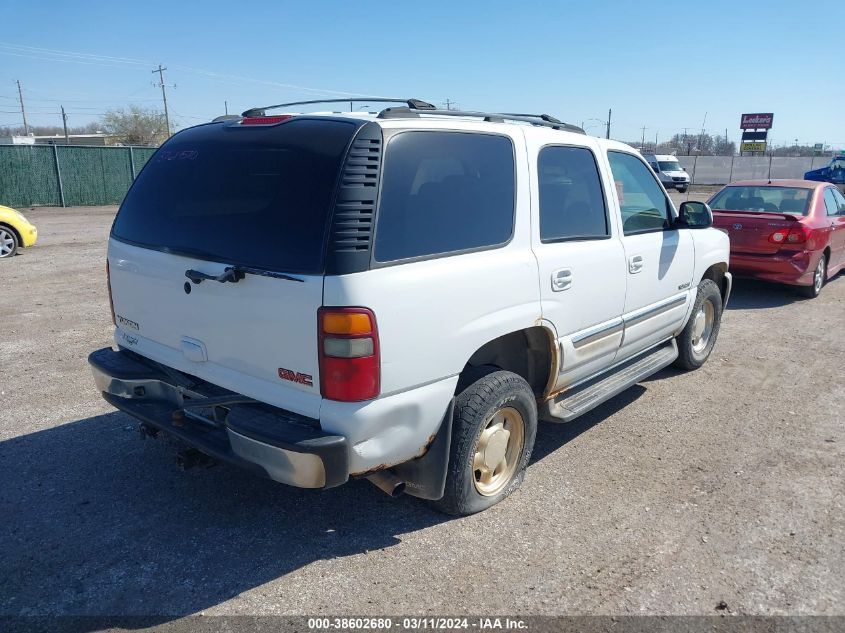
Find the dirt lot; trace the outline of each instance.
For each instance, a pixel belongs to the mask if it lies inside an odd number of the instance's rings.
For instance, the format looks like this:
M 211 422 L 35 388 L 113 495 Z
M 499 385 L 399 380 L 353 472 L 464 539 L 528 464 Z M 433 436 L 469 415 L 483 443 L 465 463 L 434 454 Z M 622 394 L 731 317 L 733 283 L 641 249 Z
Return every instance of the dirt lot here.
M 790 289 L 739 281 L 711 361 L 694 374 L 665 371 L 570 425 L 542 425 L 523 489 L 504 503 L 481 515 L 452 521 L 410 498 L 393 501 L 364 481 L 322 493 L 300 491 L 254 477 L 226 466 L 180 472 L 167 442 L 140 440 L 132 420 L 108 407 L 95 392 L 85 359 L 90 350 L 110 344 L 111 326 L 104 279 L 105 245 L 113 209 L 40 209 L 27 213 L 39 227 L 39 246 L 0 264 L 0 462 L 3 474 L 0 502 L 0 614 L 159 614 L 166 621 L 183 614 L 455 613 L 572 614 L 713 614 L 722 600 L 731 614 L 845 614 L 845 373 L 845 275 L 833 280 L 816 301 L 800 300 Z

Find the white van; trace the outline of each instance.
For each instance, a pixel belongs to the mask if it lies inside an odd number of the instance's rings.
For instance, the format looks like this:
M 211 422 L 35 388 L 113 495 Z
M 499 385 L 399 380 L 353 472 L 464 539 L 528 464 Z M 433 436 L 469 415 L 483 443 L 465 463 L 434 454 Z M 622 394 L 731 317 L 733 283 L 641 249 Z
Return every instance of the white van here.
M 645 154 L 644 157 L 658 177 L 666 189 L 674 188 L 683 193 L 688 190 L 690 183 L 690 179 L 689 175 L 674 155 L 667 155 Z

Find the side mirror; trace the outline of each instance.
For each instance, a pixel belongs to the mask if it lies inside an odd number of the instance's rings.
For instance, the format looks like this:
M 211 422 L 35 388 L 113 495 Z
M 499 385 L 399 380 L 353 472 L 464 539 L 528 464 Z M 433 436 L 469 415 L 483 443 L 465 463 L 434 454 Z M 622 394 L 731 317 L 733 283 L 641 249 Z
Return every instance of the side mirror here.
M 691 201 L 681 203 L 679 210 L 679 215 L 675 222 L 676 228 L 702 229 L 713 226 L 713 216 L 710 208 L 705 202 Z
M 657 164 L 651 164 L 651 167 L 655 173 L 659 173 L 659 168 Z

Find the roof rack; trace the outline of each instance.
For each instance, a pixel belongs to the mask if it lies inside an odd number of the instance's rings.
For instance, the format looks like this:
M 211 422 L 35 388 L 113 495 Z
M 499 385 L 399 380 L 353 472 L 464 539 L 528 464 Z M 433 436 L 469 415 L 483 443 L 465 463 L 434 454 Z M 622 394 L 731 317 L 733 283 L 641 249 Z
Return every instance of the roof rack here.
M 407 105 L 408 109 L 419 110 L 436 110 L 436 106 L 424 101 L 417 99 L 403 99 L 372 97 L 351 97 L 349 98 L 341 98 L 314 100 L 285 103 L 261 107 L 252 108 L 242 113 L 242 117 L 251 117 L 266 116 L 266 110 L 287 107 L 303 105 L 310 105 L 324 103 L 349 103 L 351 108 L 352 103 L 357 102 L 402 103 Z
M 549 127 L 553 129 L 585 134 L 584 130 L 577 126 L 563 122 L 547 114 L 491 113 L 472 111 L 447 110 L 424 108 L 426 109 L 406 108 L 388 108 L 380 112 L 378 117 L 383 119 L 417 117 L 421 114 L 435 116 L 447 116 L 480 118 L 488 122 L 519 121 L 538 126 Z

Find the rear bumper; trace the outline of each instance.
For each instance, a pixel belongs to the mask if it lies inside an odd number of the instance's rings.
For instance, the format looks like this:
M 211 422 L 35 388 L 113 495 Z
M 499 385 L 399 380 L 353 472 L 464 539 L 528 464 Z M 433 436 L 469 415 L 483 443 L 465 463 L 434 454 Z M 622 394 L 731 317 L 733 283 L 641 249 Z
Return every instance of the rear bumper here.
M 803 251 L 795 253 L 778 253 L 771 255 L 753 255 L 730 253 L 730 269 L 736 276 L 753 278 L 768 281 L 792 285 L 811 285 L 813 280 L 813 272 L 821 255 L 821 251 Z
M 324 433 L 319 427 L 318 421 L 261 404 L 239 395 L 209 386 L 178 384 L 183 381 L 129 353 L 105 348 L 92 353 L 89 357 L 96 385 L 108 403 L 138 419 L 144 424 L 164 432 L 214 458 L 240 466 L 285 484 L 305 488 L 329 488 L 345 483 L 349 479 L 348 446 L 346 437 Z

